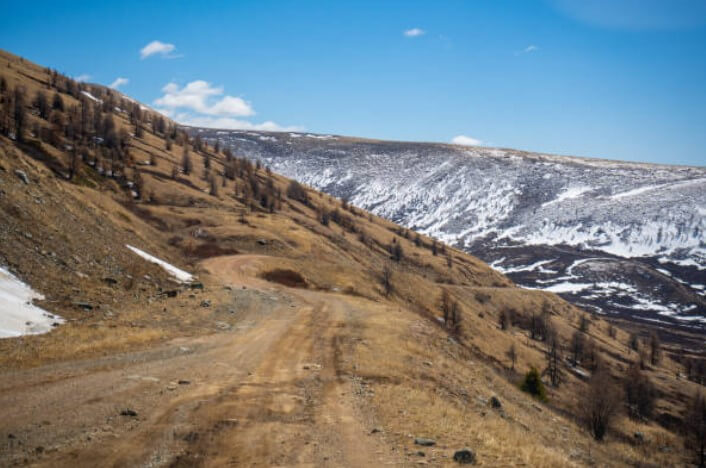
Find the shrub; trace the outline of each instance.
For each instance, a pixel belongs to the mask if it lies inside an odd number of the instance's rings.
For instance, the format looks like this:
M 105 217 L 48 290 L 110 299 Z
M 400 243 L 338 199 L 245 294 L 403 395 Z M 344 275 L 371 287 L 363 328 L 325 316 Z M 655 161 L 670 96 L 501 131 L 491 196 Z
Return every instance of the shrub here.
M 651 417 L 654 407 L 656 395 L 656 390 L 654 386 L 647 376 L 640 369 L 639 363 L 635 363 L 627 372 L 624 379 L 624 387 L 627 407 L 630 417 L 638 419 L 642 418 L 646 419 Z
M 299 201 L 305 205 L 308 205 L 309 201 L 308 195 L 305 188 L 300 184 L 296 181 L 292 180 L 289 185 L 286 192 L 287 197 L 293 200 Z
M 539 372 L 536 368 L 532 367 L 526 374 L 522 383 L 520 387 L 521 390 L 532 395 L 536 398 L 542 401 L 547 401 L 546 391 L 543 383 L 541 380 Z
M 619 407 L 619 396 L 615 385 L 611 377 L 607 371 L 603 370 L 599 370 L 593 374 L 586 389 L 582 393 L 579 399 L 579 407 L 585 422 L 595 440 L 602 441 L 618 411 Z

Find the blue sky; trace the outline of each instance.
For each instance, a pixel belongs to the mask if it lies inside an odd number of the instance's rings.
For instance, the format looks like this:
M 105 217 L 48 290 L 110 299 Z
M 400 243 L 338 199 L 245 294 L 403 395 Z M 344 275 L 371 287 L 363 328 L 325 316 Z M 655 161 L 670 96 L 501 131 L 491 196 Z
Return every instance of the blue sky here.
M 120 90 L 186 123 L 248 128 L 293 129 L 387 139 L 473 143 L 555 153 L 663 163 L 706 165 L 706 0 L 369 1 L 260 1 L 200 2 L 14 2 L 4 5 L 0 26 L 0 47 L 76 77 L 88 77 L 89 81 L 118 86 Z

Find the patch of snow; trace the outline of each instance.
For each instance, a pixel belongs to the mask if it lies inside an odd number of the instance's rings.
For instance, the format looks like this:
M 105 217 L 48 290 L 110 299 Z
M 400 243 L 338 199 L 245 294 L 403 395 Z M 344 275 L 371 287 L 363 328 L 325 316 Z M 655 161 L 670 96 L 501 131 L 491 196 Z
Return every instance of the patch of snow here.
M 49 332 L 55 323 L 63 323 L 63 319 L 32 304 L 32 299 L 45 299 L 42 295 L 36 292 L 29 286 L 21 281 L 5 268 L 0 267 L 0 338 L 15 337 L 30 334 L 39 334 Z
M 194 279 L 193 275 L 178 268 L 168 263 L 145 252 L 135 247 L 126 244 L 126 247 L 144 259 L 150 262 L 157 264 L 170 274 L 179 280 L 183 282 L 191 281 Z
M 522 266 L 505 268 L 498 265 L 504 260 L 504 256 L 503 259 L 493 262 L 490 266 L 494 268 L 501 273 L 506 274 L 510 273 L 525 272 L 533 271 L 539 269 L 540 272 L 547 273 L 557 273 L 552 270 L 548 270 L 541 268 L 543 265 L 554 262 L 557 259 L 546 260 L 542 260 L 526 266 Z
M 543 288 L 543 290 L 555 293 L 572 293 L 574 294 L 591 288 L 593 285 L 589 283 L 578 283 L 562 282 L 550 286 L 546 288 Z
M 578 198 L 585 193 L 594 190 L 592 187 L 583 186 L 581 187 L 570 187 L 566 189 L 558 195 L 556 199 L 550 201 L 542 204 L 541 207 L 543 208 L 550 205 L 561 202 L 568 199 Z
M 86 91 L 81 91 L 81 95 L 82 94 L 95 102 L 100 103 L 104 102 L 102 100 L 95 97 L 90 93 Z

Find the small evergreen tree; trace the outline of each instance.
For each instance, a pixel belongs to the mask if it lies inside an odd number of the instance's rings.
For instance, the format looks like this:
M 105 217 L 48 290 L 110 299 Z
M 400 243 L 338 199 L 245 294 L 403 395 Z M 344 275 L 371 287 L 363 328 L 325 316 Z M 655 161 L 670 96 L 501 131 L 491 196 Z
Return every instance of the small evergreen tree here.
M 520 389 L 525 392 L 530 394 L 541 401 L 547 401 L 546 391 L 543 383 L 541 380 L 540 374 L 536 368 L 532 367 L 527 373 L 521 384 Z

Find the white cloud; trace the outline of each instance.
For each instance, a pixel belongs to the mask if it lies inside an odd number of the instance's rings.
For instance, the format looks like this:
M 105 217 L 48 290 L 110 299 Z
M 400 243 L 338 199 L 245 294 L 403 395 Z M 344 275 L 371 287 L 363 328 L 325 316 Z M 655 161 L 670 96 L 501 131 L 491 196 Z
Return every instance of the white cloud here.
M 175 83 L 169 83 L 162 88 L 164 95 L 154 101 L 156 111 L 182 124 L 191 126 L 227 129 L 274 131 L 304 131 L 302 126 L 283 126 L 271 121 L 266 121 L 259 123 L 254 123 L 240 118 L 255 115 L 255 111 L 250 103 L 239 97 L 224 94 L 223 87 L 216 87 L 203 80 L 195 80 L 181 87 Z
M 411 29 L 405 30 L 403 33 L 404 36 L 409 37 L 418 37 L 423 35 L 427 32 L 419 28 L 413 28 Z
M 301 132 L 307 130 L 301 126 L 283 126 L 271 121 L 266 121 L 259 123 L 255 123 L 243 120 L 227 117 L 198 116 L 194 116 L 186 114 L 180 114 L 175 116 L 175 120 L 182 124 L 191 126 L 223 129 L 242 130 L 277 131 Z
M 468 136 L 463 135 L 459 135 L 452 138 L 451 142 L 452 144 L 468 146 L 477 146 L 482 144 L 482 141 Z
M 122 77 L 118 77 L 108 86 L 113 89 L 117 89 L 121 86 L 126 85 L 129 83 L 129 79 Z
M 223 95 L 223 87 L 214 87 L 209 83 L 203 80 L 195 80 L 180 88 L 176 83 L 170 83 L 163 87 L 164 95 L 153 102 L 156 106 L 167 109 L 188 109 L 201 114 L 216 116 L 236 116 L 241 117 L 254 115 L 254 110 L 250 104 L 241 98 L 228 95 L 222 97 L 214 102 L 213 98 Z
M 91 75 L 87 74 L 82 74 L 75 77 L 74 76 L 75 81 L 80 82 L 85 82 L 91 79 Z
M 158 54 L 166 58 L 174 58 L 177 56 L 170 55 L 176 48 L 174 44 L 166 43 L 156 40 L 151 42 L 142 48 L 140 52 L 141 59 L 144 59 L 152 55 Z
M 535 45 L 528 45 L 523 51 L 524 53 L 528 53 L 533 52 L 538 50 L 538 47 Z

